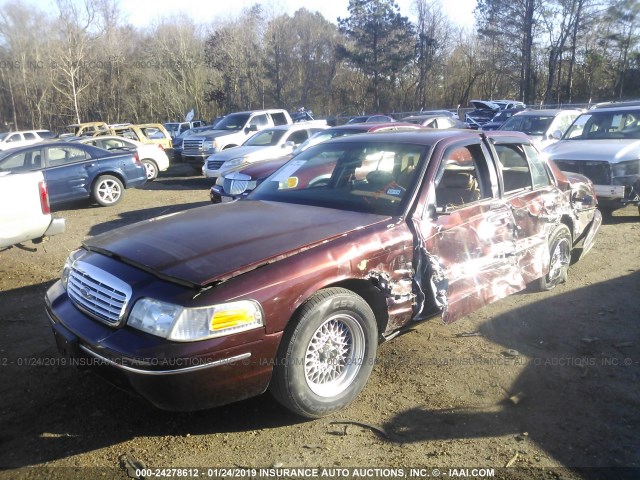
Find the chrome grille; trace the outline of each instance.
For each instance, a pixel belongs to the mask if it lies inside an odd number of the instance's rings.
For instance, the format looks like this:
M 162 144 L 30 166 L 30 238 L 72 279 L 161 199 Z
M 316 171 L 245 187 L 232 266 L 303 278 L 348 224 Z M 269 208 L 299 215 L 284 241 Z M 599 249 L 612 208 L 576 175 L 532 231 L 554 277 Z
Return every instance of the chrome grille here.
M 608 162 L 567 160 L 555 160 L 555 162 L 561 170 L 569 172 L 582 174 L 591 180 L 596 185 L 611 185 L 611 167 Z
M 239 195 L 245 192 L 251 179 L 249 175 L 233 172 L 225 177 L 224 180 L 223 187 L 225 192 L 230 195 Z
M 99 268 L 78 260 L 74 265 L 68 279 L 67 292 L 70 299 L 78 308 L 94 318 L 109 325 L 116 326 L 122 321 L 125 310 L 132 293 L 131 287 L 123 281 Z
M 187 153 L 192 152 L 198 153 L 202 152 L 204 140 L 202 139 L 184 139 L 183 142 L 183 152 Z
M 224 163 L 224 161 L 214 160 L 212 160 L 207 162 L 207 168 L 210 170 L 217 170 L 221 168 L 221 167 Z

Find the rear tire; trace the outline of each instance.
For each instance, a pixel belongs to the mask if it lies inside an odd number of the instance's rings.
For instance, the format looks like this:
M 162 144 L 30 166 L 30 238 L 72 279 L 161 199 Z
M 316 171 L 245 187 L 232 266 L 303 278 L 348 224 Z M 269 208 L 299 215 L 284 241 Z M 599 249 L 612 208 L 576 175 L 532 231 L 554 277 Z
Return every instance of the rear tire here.
M 567 279 L 569 266 L 571 261 L 572 245 L 572 237 L 569 229 L 564 223 L 557 226 L 549 237 L 549 250 L 550 254 L 549 271 L 545 276 L 539 279 L 538 284 L 539 289 L 543 291 L 551 290 L 561 283 L 564 283 Z
M 98 177 L 94 183 L 92 189 L 92 196 L 95 202 L 102 206 L 112 206 L 118 203 L 122 198 L 124 194 L 124 185 L 117 177 L 110 175 L 103 175 Z
M 141 162 L 145 168 L 146 171 L 147 181 L 151 181 L 155 180 L 158 176 L 158 169 L 157 165 L 153 160 L 149 159 L 143 159 Z
M 349 405 L 363 389 L 373 368 L 377 347 L 377 326 L 375 316 L 369 305 L 359 296 L 349 290 L 341 288 L 328 288 L 317 292 L 304 303 L 292 320 L 281 342 L 270 386 L 271 392 L 280 403 L 293 412 L 304 417 L 316 418 L 328 415 Z

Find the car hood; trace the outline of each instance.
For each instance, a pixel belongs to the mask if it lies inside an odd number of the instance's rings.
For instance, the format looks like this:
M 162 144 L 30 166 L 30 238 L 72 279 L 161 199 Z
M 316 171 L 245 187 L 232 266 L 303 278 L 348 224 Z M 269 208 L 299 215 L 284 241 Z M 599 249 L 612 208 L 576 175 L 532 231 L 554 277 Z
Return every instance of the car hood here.
M 596 161 L 607 161 L 610 163 L 616 163 L 640 158 L 640 140 L 618 139 L 595 139 L 593 140 L 561 140 L 545 148 L 544 153 L 554 160 L 573 160 Z
M 239 130 L 231 130 L 233 131 L 225 130 L 212 130 L 205 133 L 194 135 L 187 138 L 192 139 L 200 139 L 211 140 L 220 137 L 236 134 Z
M 265 147 L 261 147 L 257 146 L 237 146 L 239 147 L 230 148 L 214 154 L 210 155 L 207 160 L 211 160 L 226 161 L 248 155 L 252 156 L 258 151 L 265 149 Z M 266 147 L 267 148 L 273 148 L 271 147 Z
M 500 106 L 497 104 L 490 101 L 472 100 L 470 102 L 474 107 L 475 109 L 480 110 L 489 110 L 496 111 L 500 110 Z
M 287 156 L 285 157 L 281 157 L 269 160 L 261 161 L 239 170 L 237 172 L 246 175 L 248 175 L 252 179 L 260 179 L 269 175 L 286 163 L 291 157 Z
M 272 263 L 368 226 L 389 220 L 386 216 L 334 210 L 325 208 L 276 202 L 254 201 L 238 201 L 229 203 L 203 207 L 152 219 L 108 232 L 85 241 L 84 245 L 87 249 L 114 257 L 168 280 L 192 286 L 205 286 L 237 276 L 266 264 Z

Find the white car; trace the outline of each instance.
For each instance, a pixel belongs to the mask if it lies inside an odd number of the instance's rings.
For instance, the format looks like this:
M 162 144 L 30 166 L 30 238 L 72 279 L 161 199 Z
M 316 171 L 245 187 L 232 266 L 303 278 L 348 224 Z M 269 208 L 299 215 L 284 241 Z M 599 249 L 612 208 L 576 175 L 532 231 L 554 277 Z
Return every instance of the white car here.
M 498 129 L 505 131 L 519 131 L 525 133 L 534 140 L 534 144 L 541 150 L 546 147 L 559 140 L 571 125 L 576 118 L 581 114 L 581 110 L 568 110 L 553 109 L 549 110 L 524 110 L 515 114 L 505 121 Z
M 54 133 L 48 130 L 30 130 L 28 131 L 23 131 L 0 133 L 0 152 L 12 148 L 21 147 L 40 142 L 49 139 L 56 137 Z
M 135 140 L 114 136 L 103 136 L 99 137 L 84 137 L 74 140 L 81 143 L 91 145 L 108 150 L 120 149 L 131 150 L 137 150 L 141 162 L 145 167 L 147 175 L 147 180 L 151 181 L 157 178 L 159 172 L 165 172 L 169 167 L 170 161 L 163 147 L 159 144 L 144 144 Z
M 65 220 L 61 218 L 53 218 L 51 213 L 47 185 L 42 170 L 22 173 L 0 172 L 0 250 L 30 240 L 34 243 L 40 243 L 47 237 L 58 234 L 63 233 L 65 229 Z
M 232 148 L 210 155 L 206 160 L 202 168 L 203 175 L 208 178 L 217 178 L 255 162 L 277 158 L 290 154 L 295 148 L 314 134 L 327 128 L 326 122 L 314 121 L 303 123 L 298 123 L 291 125 L 282 125 L 262 130 L 255 134 L 239 147 Z

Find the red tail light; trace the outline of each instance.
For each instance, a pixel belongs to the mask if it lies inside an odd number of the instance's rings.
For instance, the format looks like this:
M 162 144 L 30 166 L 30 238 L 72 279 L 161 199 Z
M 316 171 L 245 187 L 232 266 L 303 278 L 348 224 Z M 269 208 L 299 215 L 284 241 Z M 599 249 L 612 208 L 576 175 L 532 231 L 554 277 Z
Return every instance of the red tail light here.
M 142 165 L 141 164 L 138 152 L 135 152 L 133 155 L 134 163 L 140 165 Z
M 40 196 L 41 208 L 43 214 L 47 215 L 51 213 L 48 193 L 48 189 L 45 180 L 39 182 L 39 192 Z

